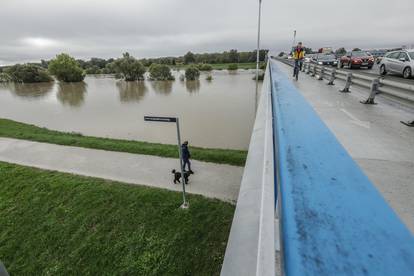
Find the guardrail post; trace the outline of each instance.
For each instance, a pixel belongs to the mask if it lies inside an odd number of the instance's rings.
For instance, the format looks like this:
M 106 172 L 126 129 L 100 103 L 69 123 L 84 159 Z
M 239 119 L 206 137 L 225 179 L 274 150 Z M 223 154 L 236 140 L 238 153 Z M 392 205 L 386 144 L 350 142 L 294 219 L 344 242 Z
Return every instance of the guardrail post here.
M 334 68 L 333 67 L 329 81 L 327 84 L 328 85 L 334 85 L 334 81 L 336 77 L 336 69 Z
M 352 73 L 348 73 L 347 75 L 345 87 L 341 90 L 339 91 L 344 93 L 348 93 L 351 91 L 349 90 L 352 83 Z
M 317 66 L 315 65 L 313 65 L 313 70 L 311 76 L 314 77 L 316 76 L 317 70 Z
M 306 70 L 305 73 L 308 74 L 310 73 L 310 64 L 307 64 Z
M 363 101 L 360 101 L 361 103 L 366 104 L 377 104 L 374 101 L 375 97 L 378 92 L 379 84 L 379 79 L 377 78 L 375 79 L 373 79 L 371 85 L 371 91 L 369 96 L 367 100 Z
M 318 80 L 323 80 L 324 73 L 325 71 L 325 67 L 322 67 L 320 71 L 320 74 L 318 76 Z
M 401 121 L 401 123 L 405 125 L 410 127 L 414 127 L 414 120 L 412 121 L 406 121 L 408 122 Z

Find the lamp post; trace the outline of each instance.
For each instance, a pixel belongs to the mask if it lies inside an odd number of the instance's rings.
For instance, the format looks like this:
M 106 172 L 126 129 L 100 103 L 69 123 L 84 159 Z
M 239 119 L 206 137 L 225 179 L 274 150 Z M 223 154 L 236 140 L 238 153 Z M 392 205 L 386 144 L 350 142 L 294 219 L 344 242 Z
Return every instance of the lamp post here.
M 257 95 L 258 89 L 258 85 L 259 67 L 259 62 L 260 54 L 259 56 L 260 44 L 260 36 L 261 18 L 261 6 L 262 0 L 259 0 L 259 5 L 258 22 L 258 26 L 257 43 L 257 51 L 256 68 L 256 97 Z

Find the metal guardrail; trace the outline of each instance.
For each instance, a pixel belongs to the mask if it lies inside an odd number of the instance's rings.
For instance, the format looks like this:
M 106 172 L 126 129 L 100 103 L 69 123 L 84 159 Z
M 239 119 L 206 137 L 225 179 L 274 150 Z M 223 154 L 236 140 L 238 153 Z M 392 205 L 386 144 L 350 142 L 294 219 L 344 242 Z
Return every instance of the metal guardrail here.
M 414 105 L 414 85 L 385 79 L 381 76 L 370 76 L 362 74 L 347 71 L 331 67 L 324 66 L 311 63 L 304 63 L 303 71 L 307 72 L 309 70 L 310 73 L 316 72 L 320 80 L 323 79 L 330 79 L 334 71 L 335 75 L 335 79 L 346 81 L 348 74 L 352 73 L 352 84 L 355 85 L 366 88 L 370 88 L 374 80 L 379 79 L 379 84 L 378 93 L 383 93 L 387 95 L 409 103 Z M 289 65 L 293 67 L 293 63 L 290 60 L 282 59 L 276 59 L 279 61 Z
M 270 60 L 267 69 L 239 196 L 222 269 L 221 275 L 275 275 L 276 227 L 280 228 L 281 256 L 281 270 L 283 275 L 293 276 L 300 275 L 412 275 L 414 268 L 414 237 L 396 215 L 373 185 L 286 76 L 278 68 L 275 62 Z M 274 227 L 275 213 L 279 214 L 279 225 Z M 275 212 L 275 189 L 277 193 L 277 212 Z

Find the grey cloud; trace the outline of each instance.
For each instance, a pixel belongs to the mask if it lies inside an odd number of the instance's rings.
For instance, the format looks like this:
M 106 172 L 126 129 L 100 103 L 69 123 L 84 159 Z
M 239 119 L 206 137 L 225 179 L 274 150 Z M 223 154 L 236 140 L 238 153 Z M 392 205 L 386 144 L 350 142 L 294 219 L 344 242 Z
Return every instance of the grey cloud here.
M 181 55 L 190 50 L 198 52 L 220 51 L 235 48 L 242 50 L 254 49 L 256 42 L 257 14 L 258 0 L 87 0 L 1 0 L 0 19 L 0 60 L 5 63 L 44 59 L 48 59 L 60 52 L 66 52 L 81 58 L 87 58 L 95 56 L 106 57 L 118 57 L 125 50 L 138 57 Z M 275 51 L 287 50 L 292 42 L 292 33 L 295 28 L 298 33 L 298 40 L 302 40 L 306 45 L 315 48 L 326 46 L 360 47 L 364 48 L 373 47 L 399 46 L 403 44 L 414 44 L 414 38 L 412 34 L 414 1 L 410 0 L 401 0 L 391 9 L 391 3 L 383 0 L 345 0 L 341 1 L 309 0 L 263 0 L 262 45 Z M 23 42 L 41 38 L 56 41 L 55 45 L 32 47 L 34 46 Z

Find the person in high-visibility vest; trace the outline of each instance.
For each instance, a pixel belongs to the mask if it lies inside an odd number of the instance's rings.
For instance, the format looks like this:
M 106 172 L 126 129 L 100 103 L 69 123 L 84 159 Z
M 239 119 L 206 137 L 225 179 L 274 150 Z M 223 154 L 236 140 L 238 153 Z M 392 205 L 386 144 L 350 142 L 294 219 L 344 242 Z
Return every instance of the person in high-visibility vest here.
M 297 46 L 294 49 L 292 55 L 293 58 L 295 63 L 295 69 L 298 65 L 301 71 L 302 68 L 303 62 L 305 51 L 303 47 L 302 46 L 302 42 L 298 42 Z

